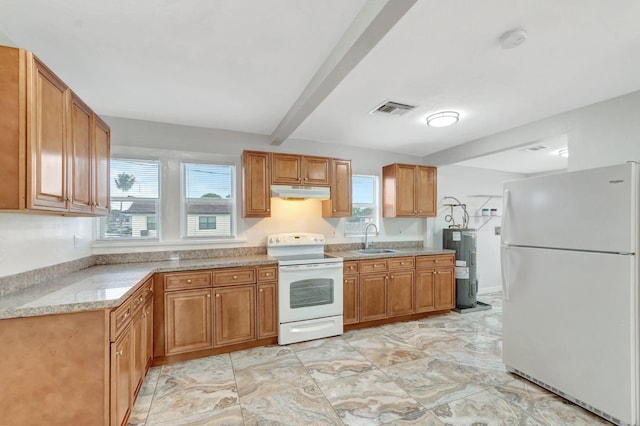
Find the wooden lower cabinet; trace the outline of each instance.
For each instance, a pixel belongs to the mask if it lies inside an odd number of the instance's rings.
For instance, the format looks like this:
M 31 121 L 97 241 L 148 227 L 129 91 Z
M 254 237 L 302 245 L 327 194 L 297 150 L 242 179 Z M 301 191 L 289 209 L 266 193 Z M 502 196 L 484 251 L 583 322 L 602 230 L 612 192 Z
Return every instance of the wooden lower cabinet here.
M 343 282 L 343 324 L 353 324 L 359 322 L 359 275 L 345 275 Z
M 212 304 L 211 300 L 212 288 L 170 292 L 165 293 L 165 316 L 164 320 L 165 336 L 165 353 L 169 355 L 209 348 L 213 347 L 212 330 Z
M 132 357 L 132 394 L 136 396 L 142 384 L 146 370 L 146 344 L 146 329 L 145 314 L 143 308 L 141 310 L 135 313 L 131 325 Z
M 415 270 L 415 284 L 416 304 L 415 311 L 419 313 L 432 311 L 435 310 L 435 303 L 434 286 L 436 273 L 435 269 L 427 269 L 423 270 Z
M 258 326 L 258 339 L 277 336 L 278 332 L 277 291 L 277 283 L 275 282 L 258 284 L 257 310 Z
M 387 283 L 388 277 L 386 272 L 383 273 L 360 275 L 360 322 L 387 318 Z
M 397 271 L 389 273 L 388 286 L 388 299 L 389 303 L 388 308 L 388 316 L 395 316 L 411 314 L 414 312 L 414 274 L 413 269 L 409 271 Z
M 154 324 L 153 317 L 153 307 L 154 305 L 152 297 L 148 297 L 144 307 L 145 319 L 145 371 L 148 370 L 152 363 L 153 359 Z
M 131 411 L 133 398 L 133 367 L 133 347 L 131 330 L 126 330 L 111 346 L 111 419 L 110 424 L 113 426 L 119 426 L 125 423 Z
M 214 289 L 215 295 L 215 304 L 214 308 L 215 316 L 214 346 L 220 346 L 256 339 L 256 297 L 255 293 L 256 289 L 256 285 L 240 285 Z
M 446 268 L 436 268 L 434 285 L 435 307 L 436 310 L 454 308 L 456 303 L 455 288 L 455 276 L 453 267 Z

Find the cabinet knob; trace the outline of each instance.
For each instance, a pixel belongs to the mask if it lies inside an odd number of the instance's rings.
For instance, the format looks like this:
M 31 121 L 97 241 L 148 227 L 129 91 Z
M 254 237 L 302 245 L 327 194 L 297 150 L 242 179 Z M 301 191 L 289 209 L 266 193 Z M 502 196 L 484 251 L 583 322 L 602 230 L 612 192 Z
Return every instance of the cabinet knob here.
M 234 275 L 232 278 L 235 280 L 236 278 L 237 280 L 237 275 Z
M 209 294 L 207 294 L 207 298 L 211 298 L 211 295 Z
M 262 287 L 260 290 L 259 288 L 259 292 L 262 293 L 263 291 Z
M 438 263 L 439 262 L 438 259 L 435 259 L 434 263 Z
M 116 352 L 115 353 L 116 356 L 121 356 L 123 354 L 123 350 L 121 350 Z
M 141 315 L 141 318 L 146 318 L 147 314 L 145 313 Z
M 406 263 L 404 262 L 400 262 L 401 265 L 404 265 Z
M 101 204 L 99 203 L 95 203 L 95 206 L 100 207 L 101 207 Z
M 216 298 L 219 298 L 220 296 L 220 294 L 216 294 Z
M 395 278 L 393 277 L 395 276 L 390 276 L 391 279 Z
M 419 210 L 419 213 L 422 213 L 422 210 Z
M 268 212 L 270 212 L 270 209 L 268 208 L 265 210 Z
M 188 284 L 191 284 L 192 282 L 191 278 L 190 280 L 189 278 L 187 281 Z
M 268 271 L 265 275 L 266 276 L 270 276 L 271 275 Z
M 333 209 L 333 212 L 335 213 L 338 211 L 335 209 Z
M 129 317 L 130 315 L 130 313 L 129 312 L 125 312 L 124 317 L 125 318 Z

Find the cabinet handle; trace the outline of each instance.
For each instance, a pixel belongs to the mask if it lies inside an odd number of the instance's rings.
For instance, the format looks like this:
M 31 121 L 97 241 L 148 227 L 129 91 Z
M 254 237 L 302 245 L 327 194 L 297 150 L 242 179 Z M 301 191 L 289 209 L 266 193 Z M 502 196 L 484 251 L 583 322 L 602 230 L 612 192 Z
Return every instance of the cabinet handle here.
M 189 278 L 187 281 L 188 284 L 191 284 L 192 282 L 191 278 L 190 280 Z
M 123 354 L 123 350 L 121 350 L 116 352 L 115 353 L 116 356 L 121 356 Z

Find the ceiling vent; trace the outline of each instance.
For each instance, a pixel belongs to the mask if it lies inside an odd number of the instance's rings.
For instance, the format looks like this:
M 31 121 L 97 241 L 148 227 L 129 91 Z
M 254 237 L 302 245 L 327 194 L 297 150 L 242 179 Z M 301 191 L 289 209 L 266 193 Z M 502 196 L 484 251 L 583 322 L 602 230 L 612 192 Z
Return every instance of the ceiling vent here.
M 547 149 L 550 147 L 543 145 L 534 145 L 536 146 L 532 146 L 521 149 L 521 151 L 531 151 L 533 152 Z
M 415 108 L 415 106 L 400 103 L 396 102 L 388 101 L 369 112 L 369 114 L 382 115 L 393 115 L 397 116 L 406 114 L 407 113 Z

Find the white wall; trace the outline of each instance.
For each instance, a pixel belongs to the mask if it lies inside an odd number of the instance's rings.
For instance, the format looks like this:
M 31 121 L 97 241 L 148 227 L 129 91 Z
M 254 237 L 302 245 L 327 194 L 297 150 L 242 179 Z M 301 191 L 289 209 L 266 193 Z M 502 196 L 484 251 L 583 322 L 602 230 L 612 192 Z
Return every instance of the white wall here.
M 344 237 L 344 219 L 322 218 L 320 200 L 292 201 L 272 199 L 271 217 L 263 219 L 240 218 L 241 164 L 241 154 L 244 149 L 312 155 L 351 159 L 353 174 L 381 175 L 382 166 L 396 162 L 421 164 L 421 157 L 300 140 L 287 141 L 280 146 L 271 146 L 265 136 L 249 134 L 110 117 L 104 117 L 112 131 L 112 154 L 156 157 L 162 160 L 161 174 L 162 178 L 161 196 L 165 200 L 174 200 L 178 202 L 163 202 L 161 208 L 162 241 L 154 246 L 144 242 L 137 246 L 123 247 L 122 243 L 116 247 L 98 243 L 94 247 L 94 253 L 161 250 L 178 248 L 236 246 L 265 246 L 267 234 L 282 232 L 315 232 L 325 234 L 328 244 L 361 242 L 363 237 Z M 180 159 L 185 160 L 216 161 L 236 165 L 237 229 L 237 242 L 223 241 L 215 243 L 206 243 L 181 240 L 180 215 Z M 379 236 L 372 241 L 424 240 L 427 230 L 427 219 L 380 219 Z
M 637 114 L 640 109 L 640 91 L 632 93 L 560 114 L 517 127 L 426 156 L 424 160 L 427 164 L 440 165 L 452 164 L 465 160 L 540 141 L 550 137 L 567 134 L 568 138 L 569 153 L 568 170 L 575 170 L 591 168 L 621 163 L 630 160 L 640 160 L 640 121 Z
M 38 214 L 0 213 L 0 277 L 78 259 L 92 254 L 93 218 L 86 218 L 51 216 Z M 80 237 L 77 241 L 74 248 L 74 236 Z
M 470 216 L 481 216 L 470 218 L 468 228 L 477 229 L 476 243 L 477 247 L 477 267 L 479 282 L 479 294 L 501 290 L 500 257 L 500 236 L 495 234 L 495 227 L 501 226 L 501 216 L 483 217 L 479 208 L 487 201 L 483 208 L 496 208 L 500 216 L 502 212 L 502 182 L 526 177 L 526 175 L 451 165 L 438 168 L 438 215 L 430 229 L 433 247 L 442 247 L 442 229 L 449 227 L 450 223 L 445 221 L 445 215 L 450 214 L 451 210 L 444 204 L 455 204 L 455 200 L 445 199 L 448 195 L 456 198 L 462 203 L 467 205 L 467 210 Z M 456 222 L 462 224 L 462 209 L 455 206 L 453 215 Z M 472 195 L 497 195 L 492 200 L 487 197 L 475 197 Z

